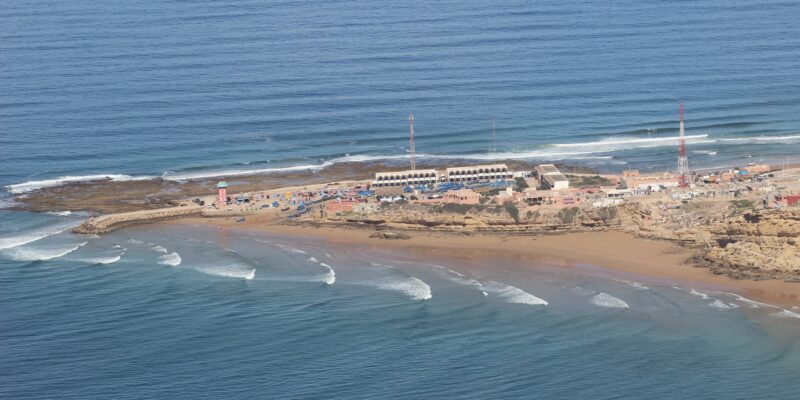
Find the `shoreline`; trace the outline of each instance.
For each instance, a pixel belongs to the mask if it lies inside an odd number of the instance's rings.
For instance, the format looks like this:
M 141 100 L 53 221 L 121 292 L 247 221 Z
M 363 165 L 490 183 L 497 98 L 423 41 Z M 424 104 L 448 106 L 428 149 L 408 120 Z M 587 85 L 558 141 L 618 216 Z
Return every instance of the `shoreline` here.
M 456 259 L 461 258 L 471 262 L 499 258 L 511 261 L 519 272 L 529 272 L 544 268 L 557 268 L 615 279 L 634 279 L 653 284 L 678 284 L 722 292 L 730 292 L 755 300 L 778 306 L 800 306 L 800 284 L 776 280 L 761 280 L 735 279 L 725 275 L 714 274 L 707 268 L 695 265 L 690 261 L 693 251 L 662 240 L 643 239 L 621 231 L 605 231 L 540 235 L 514 235 L 475 233 L 466 234 L 437 231 L 402 231 L 410 238 L 393 240 L 377 239 L 369 236 L 379 231 L 369 227 L 305 225 L 301 224 L 287 225 L 268 220 L 252 219 L 242 224 L 220 218 L 188 218 L 164 222 L 170 224 L 216 226 L 220 229 L 250 231 L 339 245 L 389 248 L 422 257 Z

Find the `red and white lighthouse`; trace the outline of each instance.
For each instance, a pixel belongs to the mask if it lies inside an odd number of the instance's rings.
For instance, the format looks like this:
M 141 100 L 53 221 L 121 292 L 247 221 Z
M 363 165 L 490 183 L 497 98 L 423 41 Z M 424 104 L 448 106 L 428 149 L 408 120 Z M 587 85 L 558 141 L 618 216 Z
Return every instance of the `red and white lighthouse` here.
M 222 181 L 217 184 L 218 192 L 218 205 L 221 207 L 227 203 L 227 186 L 228 186 L 227 182 L 223 181 Z

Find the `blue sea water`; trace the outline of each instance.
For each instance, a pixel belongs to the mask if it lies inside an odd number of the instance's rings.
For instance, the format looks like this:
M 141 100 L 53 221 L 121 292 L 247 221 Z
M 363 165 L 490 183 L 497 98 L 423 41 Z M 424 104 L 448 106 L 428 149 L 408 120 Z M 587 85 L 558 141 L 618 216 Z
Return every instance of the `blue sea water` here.
M 414 112 L 419 158 L 521 159 L 572 162 L 608 170 L 675 168 L 678 102 L 686 103 L 690 165 L 695 168 L 800 159 L 800 5 L 791 1 L 492 1 L 328 1 L 36 1 L 7 0 L 0 4 L 0 179 L 5 194 L 100 174 L 125 179 L 202 177 L 222 172 L 316 167 L 342 161 L 407 158 L 407 114 Z M 526 261 L 473 260 L 295 240 L 275 236 L 183 226 L 133 228 L 102 237 L 74 236 L 67 230 L 87 216 L 0 212 L 0 398 L 621 398 L 800 399 L 800 310 L 757 303 L 722 291 L 580 271 L 565 271 Z M 497 124 L 497 144 L 492 143 L 491 119 Z

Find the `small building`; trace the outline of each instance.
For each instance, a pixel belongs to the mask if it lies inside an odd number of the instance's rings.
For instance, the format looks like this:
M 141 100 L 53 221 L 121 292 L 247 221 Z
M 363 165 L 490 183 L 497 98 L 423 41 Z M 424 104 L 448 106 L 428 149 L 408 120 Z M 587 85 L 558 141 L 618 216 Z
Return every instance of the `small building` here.
M 537 166 L 536 167 L 535 171 L 536 169 L 537 176 L 541 179 L 542 176 L 554 174 L 560 174 L 560 172 L 557 167 L 553 164 L 542 164 Z
M 569 188 L 569 180 L 565 176 L 560 173 L 555 174 L 543 175 L 541 181 L 541 188 L 548 190 L 563 190 Z
M 627 198 L 633 196 L 633 191 L 629 189 L 602 189 L 601 192 L 605 194 L 607 198 Z
M 349 213 L 353 212 L 354 207 L 356 207 L 359 203 L 355 201 L 349 200 L 343 200 L 339 201 L 331 201 L 326 204 L 326 212 L 334 214 Z
M 442 197 L 442 202 L 446 203 L 465 204 L 473 205 L 480 204 L 480 196 L 481 195 L 470 189 L 461 189 L 457 190 L 452 190 L 444 193 Z
M 745 170 L 751 175 L 756 175 L 765 173 L 769 173 L 771 171 L 771 167 L 768 165 L 762 164 L 758 164 L 750 163 L 743 169 Z
M 791 195 L 776 194 L 774 198 L 774 203 L 775 207 L 796 207 L 800 206 L 800 194 L 789 194 Z

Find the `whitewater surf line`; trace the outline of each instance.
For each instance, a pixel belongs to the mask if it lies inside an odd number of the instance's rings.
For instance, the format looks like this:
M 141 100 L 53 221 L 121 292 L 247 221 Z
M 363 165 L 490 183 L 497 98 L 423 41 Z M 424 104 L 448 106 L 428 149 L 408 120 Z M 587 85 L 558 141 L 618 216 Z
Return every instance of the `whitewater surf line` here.
M 60 177 L 40 180 L 33 180 L 4 186 L 11 194 L 21 194 L 44 188 L 60 186 L 71 183 L 104 180 L 120 182 L 143 180 L 162 179 L 170 181 L 181 181 L 216 178 L 231 176 L 240 176 L 305 171 L 318 171 L 340 163 L 346 163 L 410 159 L 410 154 L 364 154 L 336 157 L 317 164 L 290 165 L 266 168 L 237 168 L 188 172 L 166 171 L 159 176 L 104 173 Z M 603 139 L 587 142 L 541 144 L 537 149 L 517 151 L 509 151 L 475 154 L 438 154 L 418 153 L 415 158 L 423 160 L 515 160 L 536 159 L 553 161 L 575 159 L 611 159 L 611 156 L 598 154 L 642 148 L 673 146 L 678 142 L 678 136 L 619 138 L 613 136 Z M 687 135 L 686 140 L 690 144 L 725 143 L 773 143 L 783 141 L 790 143 L 800 140 L 800 135 L 718 138 L 711 137 L 707 134 Z

